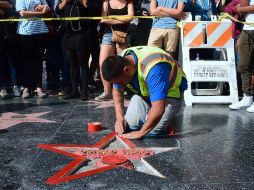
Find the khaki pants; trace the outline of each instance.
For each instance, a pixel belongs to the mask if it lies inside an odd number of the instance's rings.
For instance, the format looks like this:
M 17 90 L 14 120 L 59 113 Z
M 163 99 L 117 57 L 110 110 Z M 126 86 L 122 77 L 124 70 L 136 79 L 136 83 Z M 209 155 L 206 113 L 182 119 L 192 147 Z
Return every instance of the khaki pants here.
M 152 28 L 150 32 L 150 33 L 148 41 L 148 46 L 156 47 L 161 48 L 163 44 L 164 46 L 166 51 L 169 52 L 175 53 L 176 51 L 177 43 L 178 45 L 179 32 L 178 28 L 170 29 L 164 29 L 156 28 Z
M 248 96 L 250 96 L 252 93 L 252 86 L 251 82 L 252 78 L 251 67 L 254 56 L 254 30 L 249 31 L 247 30 L 243 30 L 240 36 L 240 41 L 238 49 L 240 58 L 238 69 L 241 75 L 242 81 L 242 89 L 244 94 Z

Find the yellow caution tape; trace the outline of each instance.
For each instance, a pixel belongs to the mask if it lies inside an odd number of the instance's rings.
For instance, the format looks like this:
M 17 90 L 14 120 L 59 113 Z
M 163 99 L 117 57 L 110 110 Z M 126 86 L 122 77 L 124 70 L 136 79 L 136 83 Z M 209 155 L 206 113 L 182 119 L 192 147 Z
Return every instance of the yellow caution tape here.
M 254 26 L 254 23 L 244 22 L 240 21 L 227 13 L 221 13 L 219 17 L 218 16 L 218 21 L 220 22 L 224 19 L 230 19 L 236 22 L 246 25 Z M 178 27 L 182 29 L 183 28 L 183 24 L 182 21 L 178 21 L 177 24 Z
M 182 21 L 178 20 L 177 23 L 177 28 L 178 26 L 181 30 L 183 28 L 183 24 Z
M 29 18 L 19 18 L 15 19 L 11 18 L 7 19 L 0 19 L 0 22 L 10 22 L 29 21 L 68 21 L 87 20 L 92 20 L 111 19 L 117 20 L 124 19 L 132 19 L 137 18 L 144 19 L 148 19 L 161 18 L 157 16 L 131 16 L 125 15 L 127 16 L 110 16 L 104 17 L 100 16 L 94 17 L 70 17 L 52 18 L 41 18 L 37 17 Z M 222 19 L 230 19 L 236 22 L 246 25 L 254 26 L 254 23 L 242 22 L 227 13 L 220 13 L 222 14 L 218 17 L 218 21 L 222 21 Z M 177 25 L 179 28 L 183 28 L 182 22 L 178 20 Z
M 230 19 L 234 21 L 245 25 L 254 26 L 254 23 L 244 22 L 240 21 L 227 13 L 221 13 L 221 14 L 218 19 L 218 21 L 221 21 L 223 19 Z
M 11 19 L 13 18 L 5 19 L 0 19 L 0 22 L 11 22 L 28 21 L 56 21 L 54 20 L 63 21 L 67 21 L 84 20 L 95 20 L 108 19 L 112 19 L 116 20 L 121 19 L 130 19 L 137 18 L 148 19 L 159 18 L 161 17 L 153 16 L 111 16 L 103 17 L 100 16 L 96 17 L 72 17 L 54 18 L 40 18 L 36 17 L 30 18 L 25 18 Z

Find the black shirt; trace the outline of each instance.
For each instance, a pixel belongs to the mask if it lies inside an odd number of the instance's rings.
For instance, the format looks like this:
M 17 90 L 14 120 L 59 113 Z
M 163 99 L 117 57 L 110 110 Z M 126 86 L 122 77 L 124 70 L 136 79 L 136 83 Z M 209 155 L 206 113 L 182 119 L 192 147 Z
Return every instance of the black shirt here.
M 124 15 L 128 15 L 128 1 L 126 4 L 123 8 L 119 9 L 113 9 L 110 4 L 110 2 L 109 0 L 108 13 L 109 16 L 114 15 L 120 15 L 118 16 Z M 123 24 L 125 23 L 122 24 L 112 25 L 112 29 L 118 31 L 127 32 L 128 28 L 128 24 L 130 23 L 127 23 Z M 107 33 L 111 31 L 111 27 L 109 27 L 106 23 L 105 25 L 107 26 L 103 26 L 106 28 L 104 32 L 105 33 Z
M 87 8 L 85 8 L 78 0 L 74 0 L 72 1 L 67 3 L 63 10 L 60 10 L 59 8 L 59 4 L 63 1 L 59 1 L 59 3 L 56 8 L 56 13 L 60 15 L 62 17 L 85 17 L 89 16 Z M 87 30 L 89 25 L 89 21 L 87 20 L 80 20 L 76 21 L 63 21 L 64 31 L 68 33 L 79 32 L 83 32 Z

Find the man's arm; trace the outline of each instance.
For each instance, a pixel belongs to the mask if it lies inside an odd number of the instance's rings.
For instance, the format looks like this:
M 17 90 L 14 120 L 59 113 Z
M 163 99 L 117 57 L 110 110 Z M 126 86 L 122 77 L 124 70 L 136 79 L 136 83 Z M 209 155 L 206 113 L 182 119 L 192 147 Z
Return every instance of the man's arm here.
M 151 0 L 150 5 L 150 14 L 153 16 L 158 16 L 165 17 L 169 16 L 167 13 L 162 11 L 157 8 L 157 4 L 156 0 Z
M 141 131 L 136 131 L 126 134 L 123 135 L 123 137 L 133 139 L 140 138 L 148 133 L 153 129 L 156 127 L 165 111 L 165 108 L 166 104 L 169 85 L 169 79 L 171 68 L 171 66 L 167 63 L 160 63 L 153 67 L 149 72 L 149 73 L 146 78 L 146 83 L 149 91 L 151 104 L 151 108 L 149 111 L 148 116 L 145 123 L 140 130 Z
M 165 111 L 165 109 L 166 99 L 162 100 L 160 100 L 158 101 L 152 102 L 152 105 L 150 110 L 148 114 L 148 117 L 145 123 L 140 130 L 141 131 L 136 131 L 125 134 L 120 135 L 125 138 L 132 139 L 136 139 L 140 138 L 144 136 L 148 133 L 153 129 L 154 129 L 157 124 L 158 124 L 162 117 Z
M 48 9 L 49 8 L 45 5 L 44 4 L 43 9 L 42 11 L 30 11 L 22 10 L 19 12 L 21 16 L 26 18 L 37 17 L 37 16 L 40 17 L 46 14 Z
M 160 7 L 162 6 L 158 7 L 159 10 L 164 12 L 170 16 L 173 17 L 178 18 L 182 18 L 184 14 L 183 15 L 184 4 L 183 2 L 179 2 L 177 8 L 175 9 L 176 8 L 172 8 Z
M 246 6 L 242 7 L 242 6 L 237 7 L 237 11 L 239 14 L 250 13 L 254 13 L 254 5 L 250 5 L 252 6 Z
M 241 0 L 240 2 L 240 6 L 239 7 L 238 5 L 236 9 L 239 14 L 253 13 L 254 11 L 254 5 L 249 5 L 248 0 Z
M 16 11 L 18 11 L 21 16 L 25 18 L 38 17 L 43 17 L 46 13 L 50 12 L 50 9 L 46 2 L 47 1 L 42 1 L 43 4 L 38 5 L 33 9 L 35 10 L 27 10 L 26 8 L 25 1 L 19 0 L 17 0 L 16 3 Z
M 161 100 L 153 102 L 152 103 L 151 109 L 149 110 L 148 117 L 146 122 L 143 126 L 140 131 L 141 131 L 142 136 L 146 135 L 149 132 L 158 124 L 162 117 L 165 111 L 165 107 L 166 101 L 165 99 L 163 100 Z
M 122 89 L 120 90 L 113 87 L 113 98 L 116 115 L 115 130 L 115 131 L 121 134 L 125 131 L 124 130 L 126 127 L 127 122 L 125 121 L 123 107 L 124 109 L 124 102 L 123 93 L 124 89 Z

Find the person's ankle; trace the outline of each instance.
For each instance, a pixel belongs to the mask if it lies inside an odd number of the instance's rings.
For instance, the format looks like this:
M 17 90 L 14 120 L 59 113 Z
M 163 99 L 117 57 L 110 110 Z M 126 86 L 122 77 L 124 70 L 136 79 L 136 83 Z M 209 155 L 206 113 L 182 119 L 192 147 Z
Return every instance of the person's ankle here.
M 104 94 L 105 93 L 108 95 L 112 95 L 112 91 L 110 91 L 104 90 Z

